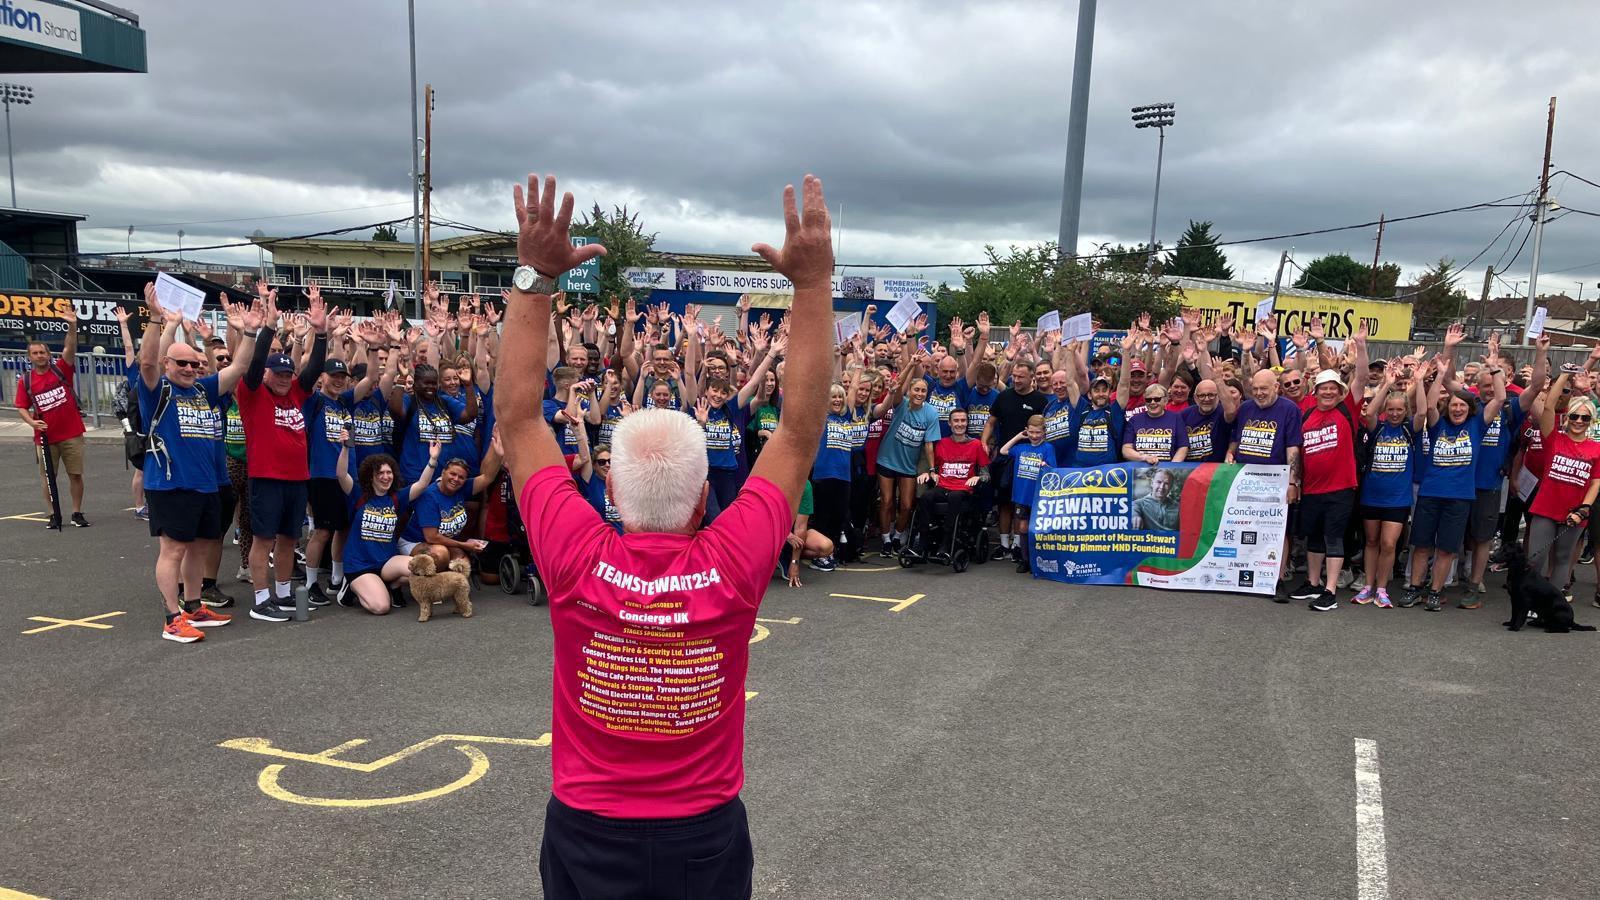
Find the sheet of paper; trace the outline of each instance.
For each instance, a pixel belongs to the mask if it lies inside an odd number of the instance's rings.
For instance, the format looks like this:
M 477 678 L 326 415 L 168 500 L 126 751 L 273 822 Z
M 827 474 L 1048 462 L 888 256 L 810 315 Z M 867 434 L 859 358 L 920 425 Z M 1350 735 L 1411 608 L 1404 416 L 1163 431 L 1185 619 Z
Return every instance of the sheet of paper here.
M 1061 321 L 1059 311 L 1051 310 L 1040 316 L 1036 324 L 1036 335 L 1042 335 L 1049 331 L 1057 330 L 1061 328 Z
M 1337 353 L 1343 354 L 1345 347 L 1345 341 L 1340 339 L 1323 339 L 1322 344 Z
M 898 301 L 886 314 L 887 319 L 897 332 L 904 333 L 907 329 L 921 314 L 920 304 L 914 299 L 909 296 Z
M 1093 331 L 1092 315 L 1088 313 L 1082 313 L 1068 318 L 1062 327 L 1061 343 L 1065 344 L 1075 340 L 1080 341 L 1087 340 L 1092 337 Z
M 392 309 L 394 304 L 396 292 L 396 281 L 390 280 L 384 295 L 385 309 Z
M 1543 307 L 1537 307 L 1534 312 L 1526 333 L 1526 337 L 1531 340 L 1542 335 L 1547 316 L 1547 308 Z
M 1270 296 L 1263 299 L 1257 303 L 1255 314 L 1255 322 L 1259 322 L 1265 319 L 1270 319 L 1274 312 L 1275 302 L 1275 298 Z
M 185 320 L 198 320 L 204 301 L 205 292 L 176 279 L 164 272 L 157 274 L 155 290 L 159 302 L 166 309 L 180 310 Z
M 1539 479 L 1528 468 L 1524 467 L 1519 469 L 1516 481 L 1516 488 L 1519 498 L 1526 501 L 1538 485 Z
M 835 328 L 836 346 L 842 345 L 852 339 L 861 329 L 861 318 L 855 314 L 835 321 Z

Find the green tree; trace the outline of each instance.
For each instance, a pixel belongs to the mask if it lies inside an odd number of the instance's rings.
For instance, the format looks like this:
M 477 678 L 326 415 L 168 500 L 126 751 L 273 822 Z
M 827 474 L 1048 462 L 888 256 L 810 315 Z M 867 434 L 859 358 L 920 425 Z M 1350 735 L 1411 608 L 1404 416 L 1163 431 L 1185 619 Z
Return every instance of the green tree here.
M 603 301 L 613 296 L 625 299 L 635 294 L 623 273 L 627 268 L 655 266 L 660 259 L 653 249 L 658 233 L 645 231 L 639 220 L 639 213 L 629 211 L 625 205 L 615 207 L 609 215 L 597 203 L 581 220 L 571 225 L 570 234 L 594 238 L 606 248 L 607 254 L 600 258 L 600 297 Z
M 1441 258 L 1418 279 L 1412 290 L 1413 318 L 1416 327 L 1439 331 L 1449 323 L 1459 318 L 1469 298 L 1465 291 L 1455 287 L 1456 277 L 1453 260 Z
M 398 235 L 396 230 L 391 226 L 379 226 L 374 232 L 371 240 L 375 241 L 390 242 L 398 242 Z
M 1401 273 L 1399 266 L 1393 263 L 1380 264 L 1374 280 L 1372 267 L 1358 262 L 1347 254 L 1332 254 L 1317 258 L 1304 267 L 1300 275 L 1292 284 L 1297 288 L 1367 297 L 1370 287 L 1375 298 L 1394 297 L 1396 284 Z
M 1175 249 L 1165 260 L 1164 269 L 1166 275 L 1221 279 L 1233 279 L 1234 272 L 1221 248 L 1217 246 L 1222 240 L 1221 236 L 1211 231 L 1213 225 L 1212 221 L 1198 222 L 1191 220 L 1188 228 L 1180 238 Z
M 1043 313 L 1056 309 L 1066 316 L 1088 311 L 1111 328 L 1125 327 L 1144 311 L 1160 322 L 1177 315 L 1182 293 L 1142 270 L 1129 271 L 1109 262 L 1116 257 L 1086 260 L 1061 259 L 1053 242 L 1034 247 L 1010 247 L 1003 255 L 991 245 L 984 249 L 991 266 L 959 270 L 964 284 L 960 290 L 943 285 L 930 292 L 944 321 L 956 315 L 971 324 L 981 311 L 988 311 L 998 330 L 1018 319 L 1030 328 Z
M 1151 252 L 1149 243 L 1141 243 L 1129 248 L 1119 243 L 1113 246 L 1101 245 L 1097 258 L 1089 261 L 1104 270 L 1140 273 L 1151 271 Z M 1163 274 L 1164 264 L 1160 255 L 1164 247 L 1158 242 L 1155 246 L 1155 254 L 1153 274 Z

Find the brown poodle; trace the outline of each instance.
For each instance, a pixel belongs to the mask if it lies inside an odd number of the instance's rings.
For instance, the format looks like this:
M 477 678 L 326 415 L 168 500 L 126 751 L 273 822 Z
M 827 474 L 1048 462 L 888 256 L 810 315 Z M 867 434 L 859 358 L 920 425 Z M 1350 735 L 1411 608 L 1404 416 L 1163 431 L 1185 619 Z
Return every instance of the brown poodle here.
M 427 622 L 431 615 L 431 608 L 434 603 L 449 601 L 454 603 L 454 611 L 465 618 L 473 615 L 468 577 L 470 563 L 464 558 L 452 560 L 447 571 L 438 572 L 436 562 L 430 554 L 422 553 L 411 557 L 409 564 L 410 572 L 409 586 L 419 609 L 419 622 Z

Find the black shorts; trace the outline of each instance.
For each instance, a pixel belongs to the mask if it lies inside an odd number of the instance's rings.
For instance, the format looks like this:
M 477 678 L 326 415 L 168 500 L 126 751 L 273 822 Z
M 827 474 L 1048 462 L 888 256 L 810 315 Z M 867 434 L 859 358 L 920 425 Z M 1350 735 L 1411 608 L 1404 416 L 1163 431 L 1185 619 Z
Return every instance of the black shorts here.
M 1362 505 L 1359 511 L 1360 518 L 1366 521 L 1390 522 L 1403 524 L 1409 520 L 1411 507 L 1377 507 Z
M 338 532 L 346 531 L 350 526 L 350 518 L 347 497 L 338 480 L 331 478 L 311 478 L 308 484 L 307 492 L 312 514 L 314 529 Z
M 352 584 L 358 579 L 366 575 L 372 575 L 377 577 L 382 581 L 381 569 L 364 569 L 353 572 L 345 572 L 345 578 L 346 582 Z
M 1320 494 L 1303 495 L 1299 503 L 1299 533 L 1307 539 L 1306 551 L 1342 559 L 1346 554 L 1344 539 L 1351 514 L 1354 510 L 1357 489 L 1351 488 Z
M 914 479 L 916 475 L 906 474 L 879 463 L 876 468 L 878 476 L 893 479 Z
M 1442 553 L 1454 554 L 1460 551 L 1466 531 L 1473 501 L 1465 499 L 1453 499 L 1430 497 L 1419 497 L 1415 508 L 1411 539 L 1412 546 L 1421 549 L 1434 549 Z
M 1498 531 L 1499 525 L 1500 503 L 1501 492 L 1499 488 L 1485 490 L 1479 489 L 1473 502 L 1468 529 L 1468 533 L 1475 543 L 1484 543 L 1491 541 Z
M 307 482 L 251 477 L 248 482 L 251 528 L 254 537 L 268 539 L 279 536 L 298 538 L 302 532 L 307 502 Z
M 747 898 L 752 895 L 753 853 L 745 807 L 737 797 L 698 816 L 672 819 L 610 819 L 570 807 L 552 796 L 547 805 L 539 863 L 544 896 L 550 900 L 602 897 L 640 897 Z
M 219 509 L 218 530 L 219 536 L 224 533 L 229 524 L 233 522 L 238 503 L 238 496 L 231 483 L 218 486 Z
M 221 508 L 219 495 L 215 492 L 204 493 L 186 489 L 146 490 L 150 534 L 154 537 L 165 537 L 175 541 L 186 543 L 199 539 L 212 540 L 221 538 Z
M 1010 497 L 1013 474 L 1012 458 L 1008 456 L 994 459 L 989 465 L 990 478 L 989 483 L 996 497 Z

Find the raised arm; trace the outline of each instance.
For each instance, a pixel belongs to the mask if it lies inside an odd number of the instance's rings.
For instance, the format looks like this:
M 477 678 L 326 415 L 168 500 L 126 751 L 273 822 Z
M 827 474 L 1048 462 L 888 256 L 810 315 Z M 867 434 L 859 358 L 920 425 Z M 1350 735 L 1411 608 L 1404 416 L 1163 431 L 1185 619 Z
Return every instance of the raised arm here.
M 61 356 L 63 362 L 75 371 L 75 363 L 78 340 L 78 319 L 75 309 L 69 302 L 64 318 L 67 328 L 64 344 Z
M 541 414 L 544 374 L 540 352 L 549 347 L 552 310 L 552 296 L 512 291 L 505 313 L 505 328 L 500 361 L 501 375 L 495 395 L 496 433 L 491 439 L 491 446 L 500 445 L 510 470 L 514 495 L 520 496 L 522 487 L 533 473 L 548 466 L 564 466 L 563 455 L 554 433 Z M 513 200 L 518 226 L 517 250 L 519 262 L 553 278 L 593 257 L 606 254 L 605 248 L 597 243 L 573 248 L 568 231 L 574 200 L 570 193 L 561 196 L 558 209 L 555 176 L 546 176 L 542 192 L 536 175 L 528 176 L 526 201 L 521 184 L 513 188 Z
M 773 483 L 783 491 L 791 509 L 797 508 L 821 437 L 828 401 L 833 333 L 831 283 L 833 260 L 830 223 L 821 181 L 810 174 L 803 181 L 803 211 L 797 207 L 794 186 L 784 188 L 785 239 L 781 251 L 763 243 L 751 248 L 796 286 L 790 315 L 789 356 L 786 362 L 784 411 L 777 428 L 760 455 L 752 473 Z
M 1497 365 L 1492 371 L 1494 390 L 1494 395 L 1483 404 L 1482 416 L 1485 423 L 1491 423 L 1497 418 L 1506 401 L 1507 393 L 1504 369 Z
M 1430 428 L 1439 421 L 1440 415 L 1438 407 L 1439 402 L 1444 395 L 1445 385 L 1451 365 L 1449 357 L 1439 359 L 1436 363 L 1436 376 L 1433 383 L 1426 396 L 1425 401 L 1426 424 Z
M 497 426 L 490 438 L 489 447 L 481 461 L 480 475 L 475 478 L 470 485 L 471 493 L 475 495 L 481 492 L 494 482 L 501 470 L 504 456 L 504 448 L 500 438 L 500 433 Z
M 165 313 L 157 298 L 153 282 L 146 285 L 143 292 L 148 318 L 145 334 L 138 356 L 141 378 L 147 389 L 156 389 L 162 375 L 160 341 L 164 325 Z
M 124 347 L 124 352 L 123 356 L 125 365 L 131 366 L 137 364 L 137 353 L 131 333 L 130 325 L 131 313 L 125 308 L 119 305 L 112 308 L 118 321 L 120 334 Z
M 435 480 L 435 472 L 444 442 L 437 440 L 428 441 L 429 454 L 426 464 L 416 481 L 408 488 L 408 499 L 414 501 L 422 495 Z
M 1540 414 L 1539 429 L 1541 436 L 1547 436 L 1553 431 L 1556 425 L 1557 407 L 1556 398 L 1560 397 L 1570 381 L 1570 373 L 1563 371 L 1557 378 L 1551 387 L 1546 397 Z
M 230 327 L 231 360 L 229 365 L 218 371 L 218 394 L 230 393 L 244 376 L 248 367 L 254 361 L 260 331 L 265 318 L 264 306 L 258 299 L 248 308 L 237 314 L 238 328 Z

